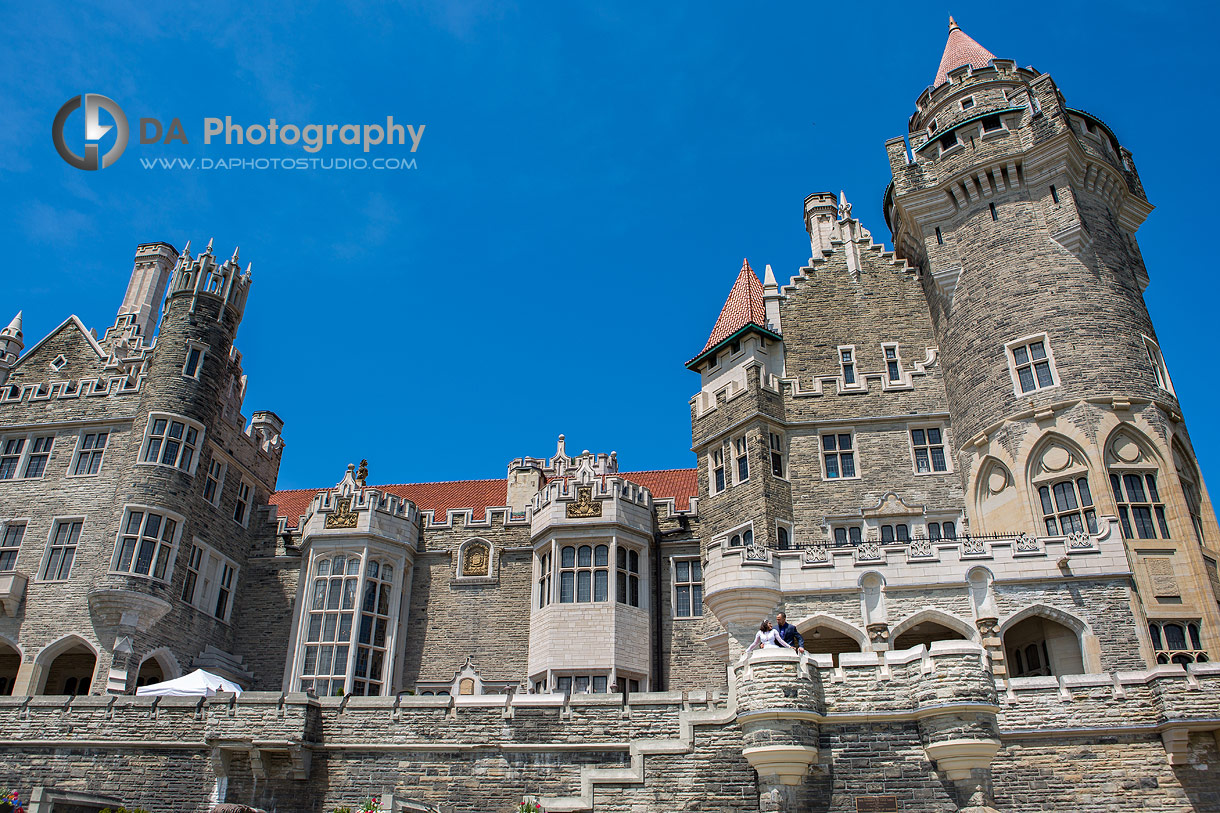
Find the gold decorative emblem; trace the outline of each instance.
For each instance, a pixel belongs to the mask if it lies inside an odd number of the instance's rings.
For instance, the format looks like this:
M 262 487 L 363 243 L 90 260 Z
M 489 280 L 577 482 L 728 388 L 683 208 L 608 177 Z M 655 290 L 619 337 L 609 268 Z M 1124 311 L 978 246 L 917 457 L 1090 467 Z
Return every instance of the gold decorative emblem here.
M 489 570 L 489 550 L 486 545 L 476 544 L 467 548 L 464 557 L 462 576 L 486 576 Z
M 602 513 L 602 504 L 592 500 L 592 486 L 577 487 L 577 501 L 567 504 L 566 517 L 573 518 L 601 517 Z
M 351 497 L 337 498 L 335 510 L 326 515 L 324 525 L 325 529 L 344 528 L 354 528 L 357 524 L 357 516 L 351 509 Z

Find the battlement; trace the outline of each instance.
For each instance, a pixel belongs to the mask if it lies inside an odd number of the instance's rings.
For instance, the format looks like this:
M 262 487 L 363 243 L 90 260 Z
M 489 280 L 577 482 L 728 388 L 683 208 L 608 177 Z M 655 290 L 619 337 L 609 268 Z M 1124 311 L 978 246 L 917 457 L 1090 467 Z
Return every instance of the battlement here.
M 218 264 L 213 253 L 213 241 L 209 240 L 206 250 L 197 257 L 191 257 L 189 241 L 175 264 L 169 284 L 167 300 L 189 294 L 191 298 L 190 312 L 194 312 L 200 297 L 214 298 L 222 303 L 221 314 L 226 306 L 235 310 L 239 320 L 244 311 L 252 278 L 250 263 L 243 274 L 241 270 L 236 247 L 230 259 Z
M 355 464 L 349 464 L 342 480 L 333 488 L 317 493 L 310 502 L 302 529 L 302 537 L 337 535 L 371 535 L 414 547 L 417 541 L 421 515 L 415 503 L 395 494 L 364 486 L 364 471 L 357 473 Z

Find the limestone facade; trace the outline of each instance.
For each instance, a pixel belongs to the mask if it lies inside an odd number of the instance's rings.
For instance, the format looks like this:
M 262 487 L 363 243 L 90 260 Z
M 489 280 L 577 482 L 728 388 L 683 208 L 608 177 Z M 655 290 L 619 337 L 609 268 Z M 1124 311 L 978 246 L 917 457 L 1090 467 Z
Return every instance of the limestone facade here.
M 936 84 L 921 95 L 907 135 L 886 144 L 894 179 L 884 198 L 895 251 L 877 243 L 844 194 L 813 193 L 803 204 L 811 258 L 785 280 L 744 264 L 705 346 L 686 366 L 700 377 L 691 405 L 693 469 L 622 472 L 614 452 L 569 453 L 562 434 L 553 455 L 511 460 L 502 479 L 371 485 L 368 460 L 351 464 L 332 487 L 276 491 L 284 425 L 272 411 L 241 416 L 245 380 L 234 341 L 252 281 L 248 265 L 159 243 L 142 244 L 116 322 L 99 338 L 74 317 L 26 350 L 20 313 L 0 335 L 0 778 L 47 811 L 71 803 L 198 811 L 229 801 L 276 811 L 325 811 L 377 796 L 388 811 L 505 811 L 528 799 L 551 811 L 857 811 L 1217 809 L 1220 805 L 1219 528 L 1142 294 L 1150 281 L 1133 234 L 1151 210 L 1129 153 L 1100 119 L 1069 106 L 1050 76 L 995 58 L 953 24 Z M 201 666 L 246 688 L 240 697 L 144 699 L 135 689 Z M 782 610 L 799 628 L 806 650 L 746 650 L 762 619 Z

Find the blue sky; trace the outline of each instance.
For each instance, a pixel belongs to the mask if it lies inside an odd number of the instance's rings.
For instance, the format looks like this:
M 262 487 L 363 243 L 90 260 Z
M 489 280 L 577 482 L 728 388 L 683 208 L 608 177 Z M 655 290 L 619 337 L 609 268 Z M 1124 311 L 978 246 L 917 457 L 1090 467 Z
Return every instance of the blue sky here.
M 28 346 L 73 312 L 99 332 L 114 321 L 138 241 L 215 243 L 224 257 L 238 244 L 256 279 L 238 341 L 250 381 L 244 410 L 273 409 L 287 421 L 281 487 L 320 487 L 337 481 L 347 463 L 367 456 L 375 482 L 500 477 L 513 456 L 549 454 L 562 431 L 572 450 L 617 451 L 623 469 L 690 467 L 688 401 L 699 382 L 682 364 L 701 348 L 744 257 L 790 277 L 810 254 L 800 211 L 806 194 L 845 189 L 864 225 L 888 242 L 879 202 L 889 176 L 883 141 L 904 133 L 915 99 L 934 76 L 952 12 L 965 31 L 998 55 L 1052 73 L 1072 104 L 1102 117 L 1133 152 L 1155 211 L 1138 234 L 1153 282 L 1146 296 L 1205 472 L 1214 485 L 1220 442 L 1211 398 L 1215 350 L 1199 336 L 1214 319 L 1220 284 L 1210 261 L 1218 100 L 1210 58 L 1218 13 L 1212 5 L 1166 8 L 1151 3 L 1057 4 L 1053 15 L 995 4 L 631 3 L 479 3 L 449 1 L 389 9 L 374 5 L 208 3 L 72 5 L 7 3 L 0 14 L 7 45 L 0 54 L 0 175 L 7 212 L 0 225 L 8 270 L 0 295 L 0 322 L 23 308 Z M 304 156 L 298 148 L 203 146 L 201 119 L 228 115 L 243 123 L 396 122 L 426 124 L 413 171 L 145 171 L 138 158 Z M 58 106 L 87 90 L 115 98 L 134 125 L 140 117 L 181 118 L 190 145 L 130 145 L 117 165 L 84 173 L 59 160 L 48 132 Z M 320 156 L 362 158 L 359 147 L 334 147 Z

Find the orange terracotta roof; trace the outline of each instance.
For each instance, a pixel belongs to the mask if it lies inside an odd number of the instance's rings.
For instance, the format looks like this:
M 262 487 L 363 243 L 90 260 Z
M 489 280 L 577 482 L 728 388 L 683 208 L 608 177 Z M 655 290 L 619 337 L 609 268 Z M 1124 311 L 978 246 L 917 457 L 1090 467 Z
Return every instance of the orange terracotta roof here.
M 449 510 L 470 508 L 476 521 L 485 519 L 485 508 L 505 506 L 507 499 L 507 481 L 502 479 L 380 485 L 370 487 L 411 500 L 422 510 L 432 510 L 437 520 L 443 520 Z M 689 511 L 691 497 L 698 494 L 697 478 L 695 469 L 677 469 L 626 473 L 618 475 L 650 490 L 656 499 L 675 499 L 675 511 Z M 269 503 L 276 506 L 278 516 L 285 517 L 289 528 L 297 527 L 300 516 L 305 514 L 313 497 L 325 489 L 297 489 L 278 491 L 271 495 Z
M 985 67 L 995 58 L 993 54 L 961 30 L 951 16 L 950 18 L 949 35 L 933 86 L 935 88 L 946 82 L 948 73 L 954 69 L 968 64 L 977 69 Z
M 709 337 L 700 355 L 706 352 L 749 324 L 754 324 L 761 327 L 766 325 L 766 316 L 762 286 L 757 276 L 747 261 L 743 259 L 743 265 Z

